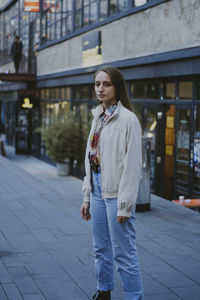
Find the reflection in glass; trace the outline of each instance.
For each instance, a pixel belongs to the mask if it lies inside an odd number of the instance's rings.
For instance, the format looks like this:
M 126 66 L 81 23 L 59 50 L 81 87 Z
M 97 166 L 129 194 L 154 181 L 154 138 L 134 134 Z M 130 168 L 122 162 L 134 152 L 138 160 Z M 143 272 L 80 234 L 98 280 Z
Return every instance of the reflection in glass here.
M 152 99 L 158 99 L 160 98 L 159 87 L 159 82 L 155 81 L 150 81 L 152 82 L 147 82 L 147 98 Z
M 108 1 L 106 0 L 100 0 L 100 21 L 101 21 L 108 17 Z
M 132 103 L 132 109 L 134 113 L 135 113 L 138 118 L 138 119 L 140 122 L 142 128 L 142 111 L 143 105 L 139 103 Z
M 196 99 L 199 100 L 200 100 L 200 81 L 197 81 L 196 86 Z
M 179 99 L 184 100 L 188 100 L 192 99 L 192 82 L 190 81 L 191 82 L 187 81 L 189 82 L 180 82 L 179 85 Z
M 167 83 L 166 84 L 166 99 L 170 99 L 175 100 L 175 83 L 171 83 L 169 82 Z
M 83 85 L 85 86 L 76 86 L 74 89 L 74 96 L 75 100 L 81 100 L 86 99 L 84 100 L 90 99 L 89 92 L 89 86 L 87 85 Z
M 110 0 L 110 15 L 111 15 L 117 12 L 117 0 Z
M 145 97 L 145 82 L 141 81 L 137 81 L 133 83 L 131 83 L 131 98 L 136 99 L 144 99 Z
M 199 198 L 200 194 L 200 107 L 196 106 L 195 109 L 194 118 L 195 124 L 194 141 L 193 160 L 193 175 L 194 173 L 193 184 L 194 196 Z
M 146 136 L 151 138 L 151 188 L 152 192 L 154 191 L 155 187 L 154 188 L 155 180 L 155 154 L 156 136 L 156 128 L 157 124 L 156 117 L 156 110 L 153 108 L 145 108 L 143 114 L 143 136 Z
M 180 194 L 187 195 L 189 187 L 188 185 L 189 177 L 189 173 L 190 151 L 190 110 L 178 110 L 177 115 L 178 119 L 177 122 L 178 122 L 176 138 L 176 191 Z

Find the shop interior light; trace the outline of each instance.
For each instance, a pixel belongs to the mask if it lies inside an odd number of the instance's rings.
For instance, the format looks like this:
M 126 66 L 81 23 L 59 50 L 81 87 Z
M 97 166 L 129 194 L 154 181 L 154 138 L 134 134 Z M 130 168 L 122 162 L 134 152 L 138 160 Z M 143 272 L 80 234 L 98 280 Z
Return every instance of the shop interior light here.
M 157 123 L 158 122 L 154 121 L 151 126 L 150 129 L 151 132 L 155 130 Z

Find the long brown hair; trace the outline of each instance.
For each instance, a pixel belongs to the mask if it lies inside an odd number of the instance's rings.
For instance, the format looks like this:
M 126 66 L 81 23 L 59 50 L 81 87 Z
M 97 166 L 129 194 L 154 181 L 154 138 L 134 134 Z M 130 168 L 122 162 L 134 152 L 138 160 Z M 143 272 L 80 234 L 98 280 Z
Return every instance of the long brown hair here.
M 104 72 L 108 74 L 114 87 L 115 87 L 116 99 L 118 101 L 120 100 L 123 105 L 128 109 L 131 111 L 132 111 L 131 104 L 127 94 L 126 85 L 123 77 L 120 71 L 116 68 L 108 66 L 105 66 L 97 71 L 94 76 L 95 79 L 97 75 L 97 74 L 101 72 Z

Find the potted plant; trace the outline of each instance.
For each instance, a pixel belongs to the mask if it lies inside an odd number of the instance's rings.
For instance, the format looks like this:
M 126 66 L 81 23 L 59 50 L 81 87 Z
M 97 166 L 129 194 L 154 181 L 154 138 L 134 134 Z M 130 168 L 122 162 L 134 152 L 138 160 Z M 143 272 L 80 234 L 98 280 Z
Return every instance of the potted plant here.
M 45 148 L 49 157 L 56 162 L 57 166 L 58 175 L 62 176 L 69 175 L 70 169 L 70 165 L 73 165 L 73 161 L 76 161 L 79 165 L 83 159 L 83 149 L 85 148 L 86 138 L 86 132 L 81 124 L 80 119 L 74 112 L 69 112 L 64 119 L 60 120 L 56 120 L 53 125 L 46 127 L 41 128 L 41 133 L 45 143 Z

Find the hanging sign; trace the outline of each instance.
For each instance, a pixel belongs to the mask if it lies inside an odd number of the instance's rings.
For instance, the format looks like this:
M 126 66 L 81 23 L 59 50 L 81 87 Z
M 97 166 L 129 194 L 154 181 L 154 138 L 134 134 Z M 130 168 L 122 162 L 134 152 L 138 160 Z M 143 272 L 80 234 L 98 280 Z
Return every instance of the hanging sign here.
M 40 10 L 40 0 L 24 0 L 24 11 L 31 12 L 39 12 Z M 49 11 L 51 12 L 55 12 L 56 11 L 56 7 L 57 9 L 59 8 L 59 4 L 57 3 L 56 5 L 56 0 L 43 0 L 43 9 L 46 10 L 50 7 L 51 7 Z
M 33 106 L 33 105 L 30 100 L 30 98 L 24 98 L 24 103 L 23 101 L 22 107 L 25 108 L 31 109 Z
M 24 11 L 31 12 L 39 12 L 40 10 L 40 0 L 24 0 Z
M 82 38 L 82 61 L 84 66 L 88 66 L 100 64 L 102 61 L 102 53 L 101 36 L 101 32 L 99 31 L 97 32 L 93 32 L 88 34 Z

